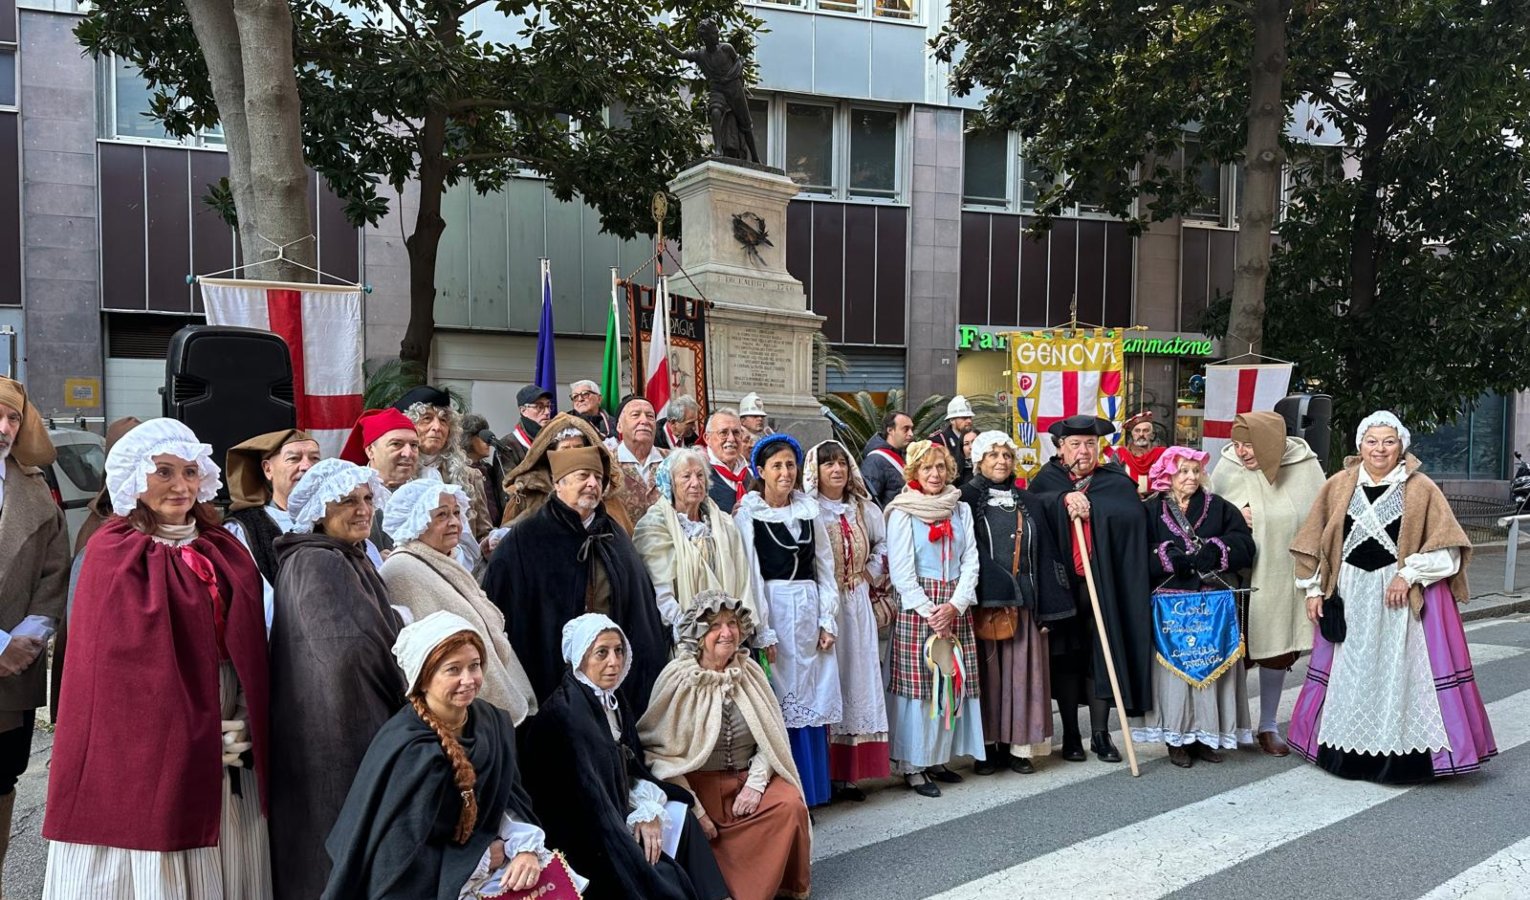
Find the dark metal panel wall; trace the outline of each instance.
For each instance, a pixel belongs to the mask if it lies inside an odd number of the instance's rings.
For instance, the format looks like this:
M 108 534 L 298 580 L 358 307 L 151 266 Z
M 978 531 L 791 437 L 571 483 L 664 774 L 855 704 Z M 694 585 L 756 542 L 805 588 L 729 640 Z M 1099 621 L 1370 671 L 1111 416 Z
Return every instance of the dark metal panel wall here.
M 961 323 L 999 327 L 1035 327 L 1066 322 L 1075 292 L 1078 298 L 1079 320 L 1121 327 L 1132 324 L 1132 270 L 1134 246 L 1122 223 L 1096 219 L 1057 219 L 1050 231 L 1034 238 L 1024 232 L 1034 220 L 1009 213 L 963 212 L 959 309 Z
M 790 203 L 787 214 L 787 270 L 803 282 L 811 311 L 825 317 L 823 333 L 830 342 L 869 345 L 901 345 L 905 340 L 905 319 L 907 300 L 907 211 L 906 207 L 799 200 Z
M 0 113 L 0 305 L 18 305 L 21 300 L 21 222 L 19 146 L 19 114 L 12 112 Z M 0 25 L 6 20 L 4 4 L 0 2 Z M 14 13 L 9 16 L 14 26 Z
M 103 143 L 98 145 L 99 223 L 101 234 L 101 299 L 103 308 L 130 311 L 147 310 L 144 189 L 144 165 L 143 148 L 139 146 Z

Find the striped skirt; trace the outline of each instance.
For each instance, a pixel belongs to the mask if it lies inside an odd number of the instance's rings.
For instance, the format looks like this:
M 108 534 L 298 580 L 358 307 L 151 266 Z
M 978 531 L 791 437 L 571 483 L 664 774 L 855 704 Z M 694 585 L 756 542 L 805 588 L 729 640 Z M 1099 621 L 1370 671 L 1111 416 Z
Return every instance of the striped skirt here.
M 891 674 L 888 690 L 895 695 L 918 700 L 930 700 L 934 680 L 924 660 L 924 644 L 933 633 L 923 616 L 912 610 L 900 610 L 893 625 L 891 647 Z M 979 693 L 978 645 L 973 632 L 970 613 L 962 612 L 957 617 L 954 631 L 962 655 L 965 677 L 964 697 L 977 697 Z M 956 582 L 925 578 L 919 578 L 920 585 L 932 603 L 938 605 L 949 601 L 954 595 Z

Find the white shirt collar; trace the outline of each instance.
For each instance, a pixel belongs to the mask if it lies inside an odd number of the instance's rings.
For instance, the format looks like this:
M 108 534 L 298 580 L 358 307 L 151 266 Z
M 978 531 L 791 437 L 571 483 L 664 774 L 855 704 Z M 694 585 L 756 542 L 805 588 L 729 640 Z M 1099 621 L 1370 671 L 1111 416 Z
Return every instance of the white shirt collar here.
M 736 467 L 729 467 L 717 457 L 710 447 L 707 451 L 709 461 L 712 465 L 722 467 L 735 474 L 747 468 L 747 463 L 741 459 Z
M 1400 461 L 1390 472 L 1378 479 L 1374 479 L 1362 463 L 1360 467 L 1360 485 L 1365 486 L 1377 486 L 1395 484 L 1406 480 L 1409 474 L 1406 461 Z
M 3 507 L 4 499 L 4 482 L 7 472 L 7 465 L 8 455 L 5 457 L 0 457 L 0 507 Z
M 288 511 L 278 507 L 273 503 L 269 503 L 264 507 L 267 514 L 283 533 L 291 533 L 294 527 L 294 523 Z
M 617 458 L 619 463 L 625 463 L 636 464 L 643 468 L 662 462 L 663 456 L 657 446 L 652 447 L 646 460 L 640 462 L 624 442 L 623 442 L 618 445 Z

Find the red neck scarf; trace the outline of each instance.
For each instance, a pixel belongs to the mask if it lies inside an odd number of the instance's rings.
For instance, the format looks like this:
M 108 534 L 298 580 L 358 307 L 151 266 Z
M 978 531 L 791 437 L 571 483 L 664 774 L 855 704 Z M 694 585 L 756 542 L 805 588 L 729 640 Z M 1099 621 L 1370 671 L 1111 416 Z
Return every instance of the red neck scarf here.
M 737 473 L 733 472 L 720 462 L 714 462 L 712 466 L 715 472 L 727 483 L 733 486 L 735 493 L 735 502 L 741 501 L 745 495 L 748 470 L 747 466 L 741 467 Z

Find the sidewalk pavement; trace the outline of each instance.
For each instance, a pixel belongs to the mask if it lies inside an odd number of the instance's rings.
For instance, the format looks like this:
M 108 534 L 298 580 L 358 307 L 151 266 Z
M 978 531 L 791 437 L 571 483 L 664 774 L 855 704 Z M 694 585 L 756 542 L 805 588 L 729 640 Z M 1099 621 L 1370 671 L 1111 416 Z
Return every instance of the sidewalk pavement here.
M 1530 543 L 1522 539 L 1517 554 L 1518 558 L 1511 591 L 1505 591 L 1505 570 L 1506 544 L 1500 543 L 1480 546 L 1475 548 L 1468 567 L 1468 579 L 1472 594 L 1471 601 L 1461 607 L 1462 620 L 1468 621 L 1526 612 L 1530 612 Z

